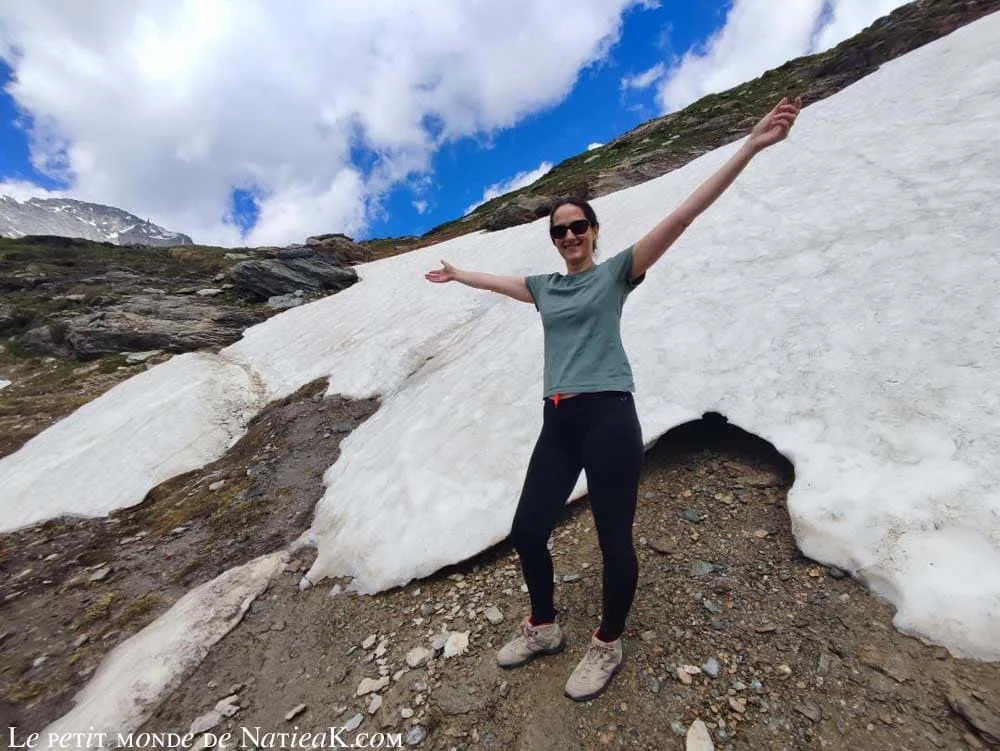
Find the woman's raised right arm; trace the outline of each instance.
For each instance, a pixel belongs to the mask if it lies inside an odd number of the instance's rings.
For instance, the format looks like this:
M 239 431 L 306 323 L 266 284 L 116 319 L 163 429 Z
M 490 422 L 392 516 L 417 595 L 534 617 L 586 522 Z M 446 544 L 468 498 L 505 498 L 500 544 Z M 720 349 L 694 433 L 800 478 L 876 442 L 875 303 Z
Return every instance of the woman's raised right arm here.
M 524 277 L 495 275 L 486 273 L 466 271 L 458 269 L 442 260 L 442 268 L 428 272 L 425 276 L 426 280 L 435 283 L 441 283 L 456 281 L 471 287 L 500 293 L 519 301 L 532 304 L 534 300 L 527 287 Z

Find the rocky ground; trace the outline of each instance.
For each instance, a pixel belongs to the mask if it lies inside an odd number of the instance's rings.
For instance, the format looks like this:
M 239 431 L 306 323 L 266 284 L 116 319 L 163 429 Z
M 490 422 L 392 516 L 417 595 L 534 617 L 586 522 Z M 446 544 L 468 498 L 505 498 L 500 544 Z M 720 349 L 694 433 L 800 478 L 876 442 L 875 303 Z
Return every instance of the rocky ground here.
M 525 613 L 526 600 L 515 556 L 507 543 L 428 579 L 376 596 L 355 596 L 333 581 L 300 592 L 299 581 L 312 554 L 301 550 L 237 626 L 150 718 L 143 730 L 185 732 L 197 721 L 214 732 L 257 733 L 259 746 L 291 746 L 259 734 L 345 727 L 347 741 L 362 733 L 400 733 L 408 744 L 430 749 L 680 749 L 691 724 L 702 719 L 718 749 L 955 749 L 996 747 L 1000 736 L 1000 666 L 956 659 L 893 630 L 891 609 L 848 576 L 804 558 L 795 549 L 785 505 L 792 468 L 766 444 L 740 432 L 705 422 L 669 433 L 648 455 L 636 528 L 641 570 L 640 587 L 626 637 L 626 665 L 604 697 L 579 705 L 563 697 L 563 685 L 598 621 L 600 555 L 586 502 L 568 508 L 553 537 L 558 606 L 570 643 L 565 653 L 510 672 L 498 669 L 493 654 Z M 0 723 L 35 731 L 62 713 L 105 653 L 195 585 L 238 563 L 284 546 L 307 527 L 325 467 L 336 458 L 340 438 L 376 406 L 323 398 L 316 383 L 260 417 L 242 443 L 214 466 L 176 479 L 152 492 L 143 504 L 103 520 L 54 522 L 4 537 Z

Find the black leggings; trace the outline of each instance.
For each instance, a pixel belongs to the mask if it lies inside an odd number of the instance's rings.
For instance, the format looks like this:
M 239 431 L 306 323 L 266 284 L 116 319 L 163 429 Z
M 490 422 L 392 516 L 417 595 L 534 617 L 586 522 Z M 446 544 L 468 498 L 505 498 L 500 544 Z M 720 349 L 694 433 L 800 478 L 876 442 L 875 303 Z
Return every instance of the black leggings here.
M 626 392 L 600 392 L 582 394 L 561 401 L 557 407 L 550 399 L 545 401 L 542 429 L 530 460 L 524 485 L 512 525 L 511 538 L 520 558 L 531 601 L 532 622 L 536 624 L 552 622 L 556 614 L 553 599 L 553 567 L 547 544 L 559 514 L 583 469 L 586 474 L 589 498 L 603 558 L 603 615 L 597 638 L 610 642 L 621 636 L 635 593 L 638 575 L 638 564 L 632 538 L 639 480 L 644 455 L 640 427 L 632 396 Z

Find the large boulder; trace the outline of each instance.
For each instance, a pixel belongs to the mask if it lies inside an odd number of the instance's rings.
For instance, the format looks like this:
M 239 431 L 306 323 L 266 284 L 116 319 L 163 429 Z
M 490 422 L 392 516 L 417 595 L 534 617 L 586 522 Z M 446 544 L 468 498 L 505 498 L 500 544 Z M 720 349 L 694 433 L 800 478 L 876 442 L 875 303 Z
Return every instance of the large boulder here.
M 120 352 L 154 350 L 181 352 L 225 346 L 237 340 L 245 329 L 263 319 L 263 315 L 220 306 L 199 298 L 152 294 L 140 294 L 132 297 L 122 303 L 93 312 L 60 319 L 43 326 L 33 328 L 17 339 L 21 345 L 32 351 L 59 356 L 71 356 L 85 360 Z
M 537 219 L 548 215 L 557 199 L 547 196 L 539 196 L 525 195 L 514 198 L 493 211 L 485 221 L 482 227 L 487 231 L 497 231 L 532 222 Z
M 333 258 L 319 254 L 311 254 L 307 257 L 281 258 L 243 261 L 228 269 L 228 276 L 238 291 L 254 300 L 265 301 L 272 297 L 293 293 L 298 290 L 307 291 L 339 291 L 353 285 L 359 278 L 353 269 L 341 267 Z
M 306 238 L 306 246 L 321 254 L 330 254 L 340 265 L 351 265 L 373 261 L 375 257 L 371 250 L 356 243 L 349 237 L 343 234 L 337 233 L 333 234 L 325 234 Z

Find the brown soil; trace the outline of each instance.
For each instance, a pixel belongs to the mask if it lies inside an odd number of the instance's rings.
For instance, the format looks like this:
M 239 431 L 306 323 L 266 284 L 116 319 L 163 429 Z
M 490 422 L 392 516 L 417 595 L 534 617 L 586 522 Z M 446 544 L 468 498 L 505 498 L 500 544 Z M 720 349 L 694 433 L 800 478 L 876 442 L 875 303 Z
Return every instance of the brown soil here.
M 326 383 L 318 380 L 264 411 L 250 425 L 247 435 L 216 463 L 171 480 L 153 489 L 142 504 L 101 519 L 59 519 L 0 536 L 0 727 L 40 728 L 72 707 L 72 698 L 110 649 L 149 623 L 189 590 L 232 567 L 286 546 L 310 525 L 314 506 L 322 492 L 322 473 L 338 458 L 341 439 L 375 410 L 376 402 L 322 398 Z
M 527 608 L 516 557 L 505 543 L 458 567 L 378 596 L 330 595 L 331 581 L 302 592 L 297 584 L 313 553 L 302 550 L 241 622 L 163 704 L 143 729 L 182 732 L 226 695 L 237 693 L 240 710 L 214 730 L 320 731 L 364 712 L 360 732 L 408 733 L 416 723 L 427 731 L 422 749 L 681 749 L 684 731 L 696 717 L 706 722 L 719 749 L 952 749 L 992 747 L 991 724 L 1000 720 L 1000 666 L 956 659 L 892 629 L 892 608 L 840 573 L 802 557 L 794 546 L 785 504 L 792 468 L 766 444 L 734 429 L 704 421 L 669 433 L 647 457 L 636 530 L 641 569 L 640 586 L 626 638 L 626 665 L 603 697 L 578 705 L 563 696 L 563 686 L 598 620 L 600 555 L 586 502 L 568 508 L 553 538 L 556 573 L 581 577 L 557 585 L 557 603 L 570 644 L 565 653 L 510 672 L 496 668 L 494 654 Z M 4 539 L 5 573 L 37 569 L 12 584 L 23 591 L 3 606 L 6 637 L 2 670 L 7 724 L 35 731 L 69 707 L 72 694 L 108 647 L 135 631 L 189 589 L 226 568 L 288 543 L 307 525 L 330 454 L 319 437 L 348 412 L 356 424 L 374 407 L 333 400 L 316 402 L 309 389 L 258 419 L 244 443 L 216 466 L 171 482 L 138 507 L 106 521 L 52 523 Z M 468 652 L 404 672 L 381 693 L 381 708 L 368 715 L 369 698 L 354 695 L 363 677 L 377 677 L 376 645 L 385 638 L 384 666 L 390 676 L 406 668 L 404 655 L 443 629 L 471 633 Z M 230 504 L 204 498 L 187 509 L 184 498 L 223 476 Z M 711 657 L 720 664 L 718 678 L 696 673 L 688 686 L 678 678 L 678 667 L 703 665 Z M 70 583 L 92 565 L 112 563 L 112 574 L 100 583 Z M 251 515 L 234 500 L 249 492 L 273 501 Z M 185 531 L 172 534 L 169 508 L 180 502 Z M 482 615 L 491 604 L 503 611 L 505 621 L 494 627 Z M 307 707 L 290 722 L 285 714 L 302 703 Z M 85 632 L 92 638 L 75 651 L 72 644 Z M 299 484 L 274 502 L 295 475 Z M 52 550 L 65 554 L 54 562 L 42 562 Z M 262 472 L 247 482 L 247 467 L 259 467 Z M 140 529 L 148 533 L 142 541 L 126 542 Z M 50 658 L 37 668 L 31 664 L 43 652 Z M 361 643 L 371 634 L 378 637 L 367 650 Z M 217 513 L 236 514 L 218 525 Z

